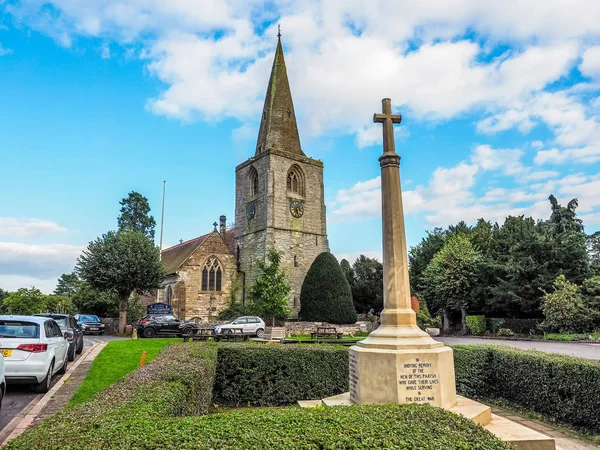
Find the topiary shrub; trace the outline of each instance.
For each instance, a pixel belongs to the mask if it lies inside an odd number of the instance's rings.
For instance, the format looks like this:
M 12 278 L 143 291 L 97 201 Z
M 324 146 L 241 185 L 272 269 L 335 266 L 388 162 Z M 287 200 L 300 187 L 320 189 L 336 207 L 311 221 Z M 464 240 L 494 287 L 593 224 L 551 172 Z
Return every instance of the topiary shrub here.
M 336 346 L 325 346 L 257 345 L 223 344 L 219 346 L 214 391 L 214 402 L 219 405 L 232 406 L 244 405 L 271 406 L 293 404 L 300 400 L 323 398 L 348 391 L 348 349 Z
M 486 330 L 486 319 L 484 315 L 478 315 L 476 316 L 466 316 L 466 320 L 467 327 L 472 335 L 483 335 Z
M 308 272 L 303 283 L 300 296 L 301 304 L 299 315 L 299 320 L 326 322 L 337 324 L 345 324 L 356 323 L 357 315 L 353 302 L 351 288 L 336 258 L 330 252 L 323 252 L 315 259 Z

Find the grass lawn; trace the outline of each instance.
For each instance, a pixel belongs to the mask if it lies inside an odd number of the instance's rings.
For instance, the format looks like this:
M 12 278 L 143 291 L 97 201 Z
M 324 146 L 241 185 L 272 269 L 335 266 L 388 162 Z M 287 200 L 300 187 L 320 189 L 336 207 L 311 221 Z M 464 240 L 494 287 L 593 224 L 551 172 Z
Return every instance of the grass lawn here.
M 171 338 L 157 339 L 120 340 L 109 342 L 93 362 L 86 377 L 71 400 L 69 406 L 77 405 L 83 403 L 95 394 L 139 367 L 142 351 L 147 351 L 147 362 L 152 361 L 165 346 L 175 342 L 181 342 L 181 339 Z
M 561 333 L 549 333 L 544 335 L 544 339 L 548 340 L 565 341 L 574 341 L 592 338 L 594 340 L 600 340 L 600 332 L 594 332 L 592 333 L 571 334 Z

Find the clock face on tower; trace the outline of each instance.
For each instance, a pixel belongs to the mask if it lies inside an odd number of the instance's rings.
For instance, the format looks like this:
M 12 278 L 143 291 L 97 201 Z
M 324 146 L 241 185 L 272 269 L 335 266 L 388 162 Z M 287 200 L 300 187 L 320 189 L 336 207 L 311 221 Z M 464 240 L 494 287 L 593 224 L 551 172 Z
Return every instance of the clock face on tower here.
M 255 217 L 256 209 L 256 204 L 253 202 L 247 205 L 246 211 L 246 215 L 249 220 L 253 219 Z
M 302 202 L 295 200 L 290 203 L 290 211 L 292 216 L 296 218 L 298 218 L 302 217 L 304 210 L 304 208 Z

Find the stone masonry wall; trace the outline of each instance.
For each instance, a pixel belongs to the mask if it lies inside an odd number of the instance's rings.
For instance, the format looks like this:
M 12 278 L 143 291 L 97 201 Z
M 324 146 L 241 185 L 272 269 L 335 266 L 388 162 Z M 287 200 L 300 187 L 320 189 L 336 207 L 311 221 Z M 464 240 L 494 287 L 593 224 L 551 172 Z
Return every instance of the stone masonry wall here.
M 206 240 L 187 260 L 177 272 L 178 278 L 174 288 L 173 303 L 173 309 L 180 318 L 187 320 L 196 319 L 202 321 L 210 321 L 216 318 L 219 312 L 227 306 L 232 285 L 236 275 L 236 261 L 219 232 L 213 232 Z M 223 273 L 222 278 L 222 291 L 202 291 L 202 270 L 206 261 L 210 256 L 216 256 L 220 262 Z
M 275 150 L 269 150 L 236 167 L 236 243 L 240 249 L 240 269 L 246 272 L 246 287 L 250 286 L 256 274 L 256 259 L 265 255 L 266 248 L 272 246 L 282 253 L 282 266 L 287 273 L 292 285 L 292 291 L 289 298 L 289 304 L 294 310 L 290 317 L 297 317 L 301 287 L 307 272 L 317 255 L 329 250 L 326 232 L 326 214 L 324 201 L 323 166 L 321 162 L 303 156 Z M 304 196 L 287 191 L 287 173 L 294 164 L 303 172 L 304 184 Z M 249 174 L 254 168 L 258 171 L 259 183 L 259 193 L 252 197 L 249 180 Z M 304 215 L 300 218 L 294 218 L 290 212 L 290 203 L 293 199 L 301 201 L 304 206 Z M 252 219 L 248 219 L 246 212 L 247 205 L 253 201 L 256 206 L 256 216 Z
M 295 335 L 300 334 L 309 334 L 315 331 L 317 327 L 329 327 L 327 326 L 335 327 L 339 333 L 340 332 L 347 334 L 354 334 L 358 332 L 369 333 L 377 328 L 377 324 L 369 321 L 360 321 L 353 324 L 340 325 L 325 323 L 327 322 L 286 322 L 285 325 L 286 335 L 289 334 Z

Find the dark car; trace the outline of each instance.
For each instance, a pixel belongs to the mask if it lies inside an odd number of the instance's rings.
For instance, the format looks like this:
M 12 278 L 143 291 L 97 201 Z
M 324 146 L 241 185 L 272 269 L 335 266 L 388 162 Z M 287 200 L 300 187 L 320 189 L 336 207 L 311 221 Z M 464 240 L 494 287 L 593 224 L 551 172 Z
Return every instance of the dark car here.
M 77 321 L 74 316 L 65 314 L 43 313 L 33 315 L 37 316 L 48 317 L 54 319 L 58 324 L 61 330 L 69 343 L 68 354 L 68 361 L 74 361 L 75 357 L 75 354 L 79 354 L 83 351 L 84 343 L 83 332 L 77 323 Z
M 105 326 L 96 315 L 76 314 L 74 317 L 85 335 L 87 333 L 104 335 Z
M 138 335 L 143 337 L 150 338 L 160 335 L 173 335 L 180 336 L 184 334 L 189 334 L 192 329 L 197 328 L 197 324 L 193 322 L 188 322 L 178 319 L 172 315 L 147 315 L 138 321 L 136 328 Z

